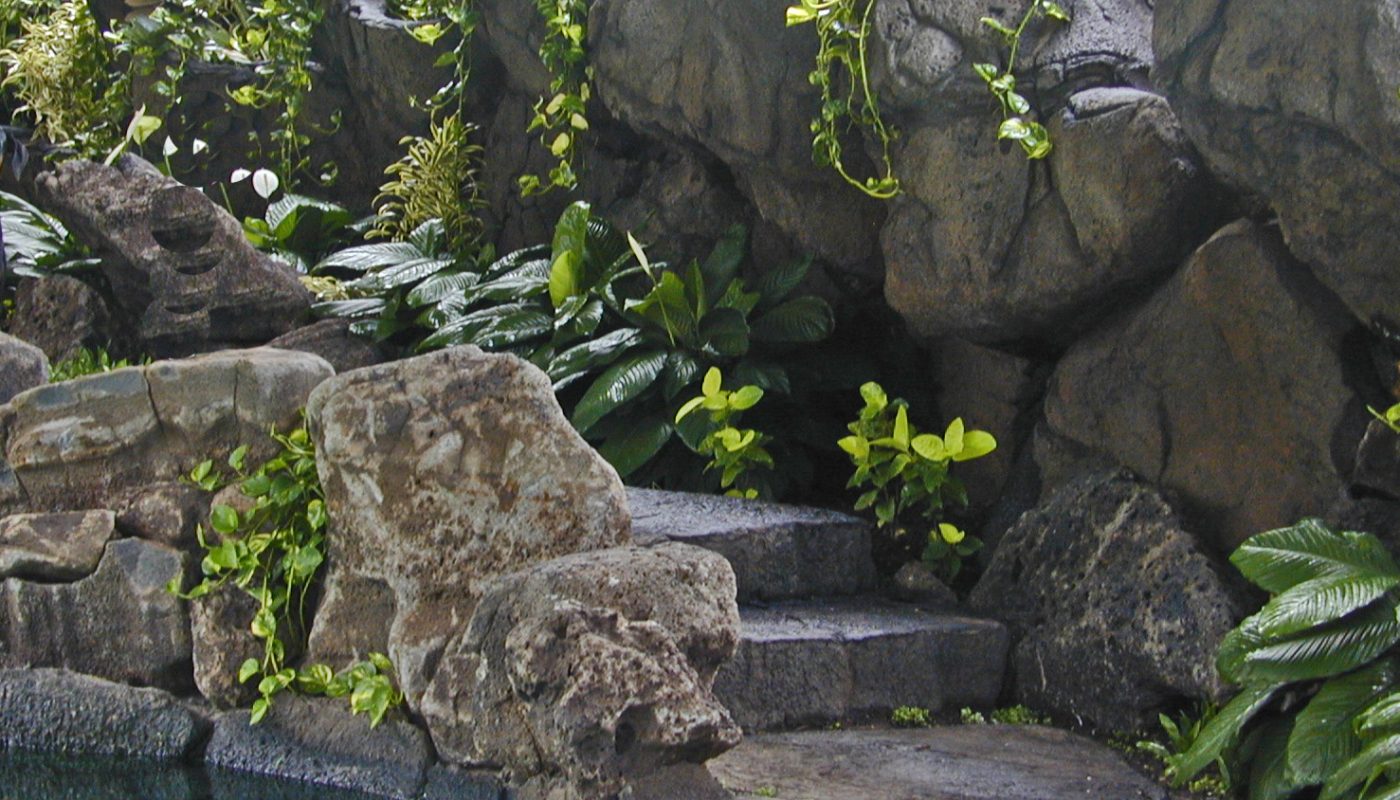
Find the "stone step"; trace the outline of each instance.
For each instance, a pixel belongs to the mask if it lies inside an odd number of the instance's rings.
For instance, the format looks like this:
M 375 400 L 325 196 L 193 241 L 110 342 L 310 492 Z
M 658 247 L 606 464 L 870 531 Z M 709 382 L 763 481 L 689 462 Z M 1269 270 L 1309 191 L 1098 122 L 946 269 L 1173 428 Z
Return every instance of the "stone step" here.
M 723 555 L 736 571 L 739 602 L 855 594 L 873 589 L 877 580 L 871 554 L 872 525 L 865 520 L 828 510 L 761 502 L 719 496 L 630 488 L 626 492 L 633 519 L 633 539 L 640 545 L 669 540 L 695 545 Z
M 835 721 L 885 718 L 893 708 L 906 705 L 936 710 L 993 705 L 1000 693 L 1008 648 L 1008 632 L 996 621 L 869 597 L 857 597 L 808 601 L 786 601 L 761 607 L 741 606 L 741 641 L 735 656 L 718 674 L 714 692 L 746 730 L 761 730 L 830 724 Z
M 749 736 L 735 749 L 708 763 L 711 771 L 735 798 L 776 797 L 786 800 L 853 800 L 860 797 L 888 800 L 1055 800 L 1068 797 L 1089 800 L 1167 800 L 1168 792 L 1124 762 L 1119 754 L 1084 737 L 1049 727 L 1013 725 L 969 725 L 910 730 L 881 729 L 772 733 Z

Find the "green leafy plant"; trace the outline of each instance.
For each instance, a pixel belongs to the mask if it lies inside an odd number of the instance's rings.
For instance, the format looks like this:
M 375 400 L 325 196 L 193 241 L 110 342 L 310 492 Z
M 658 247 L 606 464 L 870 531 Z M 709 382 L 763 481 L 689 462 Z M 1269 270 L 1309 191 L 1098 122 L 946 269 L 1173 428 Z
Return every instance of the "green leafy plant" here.
M 38 278 L 53 274 L 83 274 L 94 271 L 101 262 L 74 238 L 59 220 L 20 197 L 6 192 L 0 192 L 0 228 L 3 232 L 4 249 L 10 277 Z
M 314 444 L 304 427 L 282 434 L 270 433 L 282 450 L 252 471 L 244 469 L 248 447 L 237 447 L 226 460 L 251 507 L 243 512 L 222 503 L 211 508 L 208 535 L 202 525 L 197 528 L 197 538 L 205 554 L 200 564 L 203 580 L 186 592 L 181 591 L 182 578 L 174 578 L 166 589 L 185 599 L 198 599 L 231 584 L 251 596 L 259 604 L 250 624 L 251 634 L 262 644 L 263 654 L 242 664 L 237 678 L 244 684 L 256 678 L 259 696 L 251 708 L 251 723 L 256 724 L 267 715 L 277 694 L 292 687 L 311 693 L 351 697 L 352 712 L 369 714 L 373 726 L 402 698 L 390 683 L 391 665 L 382 655 L 372 654 L 368 662 L 356 664 L 338 674 L 321 664 L 297 670 L 288 664 L 286 635 L 304 639 L 307 632 L 305 609 L 312 584 L 324 560 L 325 529 L 328 519 L 316 468 Z M 209 491 L 219 489 L 226 481 L 210 460 L 193 468 L 187 480 Z
M 1194 712 L 1180 711 L 1175 719 L 1165 714 L 1159 714 L 1159 723 L 1166 738 L 1165 742 L 1153 740 L 1140 740 L 1129 752 L 1133 750 L 1150 754 L 1169 767 L 1193 746 L 1206 726 L 1219 712 L 1219 707 L 1213 703 L 1203 703 Z M 1230 769 L 1223 756 L 1216 758 L 1213 764 L 1214 772 L 1198 776 L 1186 785 L 1189 790 L 1196 793 L 1224 797 L 1229 796 L 1231 788 Z M 1167 776 L 1170 780 L 1170 771 Z
M 1378 411 L 1374 408 L 1368 405 L 1367 410 L 1377 419 L 1384 423 L 1393 431 L 1400 434 L 1400 402 L 1386 409 L 1384 413 Z
M 1367 533 L 1331 530 L 1319 520 L 1309 518 L 1293 526 L 1258 534 L 1245 541 L 1230 559 L 1246 578 L 1272 595 L 1268 603 L 1227 635 L 1218 651 L 1217 668 L 1223 678 L 1241 687 L 1239 693 L 1201 728 L 1185 751 L 1168 756 L 1168 775 L 1177 786 L 1190 781 L 1208 767 L 1222 762 L 1248 766 L 1232 771 L 1233 781 L 1247 785 L 1250 798 L 1288 798 L 1316 790 L 1319 799 L 1400 797 L 1400 661 L 1394 654 L 1400 639 L 1400 570 L 1379 540 Z
M 846 486 L 865 489 L 854 505 L 857 510 L 873 509 L 879 529 L 889 529 L 894 537 L 903 537 L 918 528 L 927 531 L 922 558 L 942 579 L 952 581 L 960 572 L 963 558 L 979 550 L 982 542 L 941 519 L 944 507 L 951 502 L 966 506 L 967 498 L 963 485 L 948 473 L 950 464 L 982 457 L 996 449 L 996 438 L 984 431 L 967 431 L 961 418 L 955 419 L 941 436 L 919 432 L 908 420 L 908 403 L 901 399 L 890 400 L 879 383 L 870 382 L 860 387 L 864 405 L 855 421 L 847 425 L 851 435 L 838 440 L 838 446 L 847 453 L 855 470 Z
M 543 179 L 538 175 L 526 174 L 517 179 L 523 196 L 547 192 L 555 188 L 570 190 L 577 186 L 576 156 L 579 137 L 590 129 L 586 116 L 593 76 L 586 49 L 587 19 L 591 0 L 536 0 L 536 7 L 546 23 L 546 32 L 539 50 L 540 58 L 552 77 L 548 96 L 538 100 L 527 133 L 540 130 L 540 141 L 558 161 Z
M 995 709 L 991 712 L 991 719 L 994 724 L 1013 725 L 1046 725 L 1051 722 L 1050 718 L 1032 710 L 1023 704 L 1018 704 L 1013 706 Z
M 1029 100 L 1017 91 L 1017 83 L 1014 73 L 1024 33 L 1032 20 L 1042 18 L 1068 23 L 1071 17 L 1061 6 L 1051 0 L 1033 0 L 1018 24 L 1014 29 L 991 17 L 981 17 L 981 23 L 1002 36 L 1009 51 L 1004 69 L 989 63 L 973 64 L 975 72 L 987 83 L 989 90 L 998 101 L 1003 119 L 998 131 L 998 140 L 1013 140 L 1021 146 L 1029 159 L 1043 159 L 1052 151 L 1052 143 L 1044 126 L 1030 118 L 1032 110 Z
M 899 706 L 892 710 L 890 722 L 894 727 L 929 727 L 932 723 L 930 711 L 925 708 L 909 706 Z
M 732 392 L 722 389 L 722 373 L 717 367 L 711 367 L 704 378 L 701 395 L 686 402 L 676 414 L 675 423 L 679 426 L 687 416 L 699 409 L 707 411 L 712 428 L 699 443 L 696 452 L 709 458 L 707 469 L 721 472 L 720 488 L 730 496 L 752 499 L 763 497 L 771 500 L 771 490 L 750 474 L 758 468 L 772 469 L 775 463 L 763 445 L 771 438 L 753 429 L 739 429 L 737 425 L 743 412 L 755 406 L 763 398 L 763 390 L 756 386 L 745 386 Z
M 815 66 L 808 80 L 822 91 L 820 113 L 811 123 L 814 161 L 819 165 L 833 167 L 848 183 L 873 197 L 887 200 L 900 192 L 899 181 L 894 175 L 890 152 L 891 144 L 896 135 L 883 121 L 867 72 L 867 48 L 871 30 L 870 19 L 876 0 L 800 0 L 800 4 L 786 8 L 787 26 L 815 23 L 820 45 Z M 842 140 L 852 128 L 865 130 L 880 143 L 882 175 L 859 180 L 849 173 L 842 159 Z
M 262 218 L 248 217 L 243 220 L 244 235 L 255 247 L 284 261 L 300 273 L 308 273 L 311 265 L 318 263 L 327 253 L 343 245 L 357 233 L 353 218 L 349 211 L 336 204 L 293 193 L 284 193 L 280 199 L 269 204 Z
M 102 373 L 139 364 L 148 364 L 152 360 L 148 357 L 134 361 L 128 359 L 113 359 L 107 349 L 99 346 L 93 349 L 79 348 L 74 355 L 53 365 L 50 370 L 50 382 L 55 383 L 88 375 Z
M 384 170 L 391 180 L 383 184 L 376 200 L 377 220 L 369 235 L 403 241 L 430 220 L 438 220 L 443 228 L 449 249 L 467 249 L 473 244 L 483 229 L 477 213 L 484 204 L 479 195 L 476 178 L 481 149 L 469 141 L 475 126 L 463 121 L 457 113 L 433 120 L 428 137 L 406 137 L 400 142 L 409 147 L 404 157 Z

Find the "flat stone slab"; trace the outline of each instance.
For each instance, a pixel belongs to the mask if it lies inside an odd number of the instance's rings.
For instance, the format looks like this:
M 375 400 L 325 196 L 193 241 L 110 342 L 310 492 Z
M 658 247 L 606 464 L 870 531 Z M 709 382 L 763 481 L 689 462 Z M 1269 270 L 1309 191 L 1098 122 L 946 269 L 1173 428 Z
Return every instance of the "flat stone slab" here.
M 758 734 L 747 738 L 739 747 L 707 763 L 711 771 L 737 798 L 776 797 L 785 800 L 850 800 L 857 797 L 896 800 L 1167 800 L 1167 791 L 1132 768 L 1110 749 L 1067 731 L 1042 726 L 970 725 L 906 730 L 876 729 Z
M 1009 642 L 1007 630 L 996 621 L 868 597 L 814 601 L 788 601 L 763 607 L 741 607 L 741 639 L 735 657 L 719 671 L 713 690 L 739 724 L 750 730 L 827 724 L 834 721 L 885 716 L 893 707 L 912 705 L 937 711 L 946 707 L 992 706 L 1000 693 Z
M 89 575 L 96 570 L 108 541 L 115 535 L 115 513 L 107 510 L 9 515 L 0 520 L 0 578 L 15 577 L 34 580 L 73 581 Z
M 871 524 L 864 520 L 828 510 L 709 495 L 629 488 L 626 495 L 632 514 L 632 533 L 635 543 L 646 544 L 669 540 L 698 546 L 725 556 L 736 573 L 739 602 L 856 594 L 874 588 L 876 576 L 871 554 Z

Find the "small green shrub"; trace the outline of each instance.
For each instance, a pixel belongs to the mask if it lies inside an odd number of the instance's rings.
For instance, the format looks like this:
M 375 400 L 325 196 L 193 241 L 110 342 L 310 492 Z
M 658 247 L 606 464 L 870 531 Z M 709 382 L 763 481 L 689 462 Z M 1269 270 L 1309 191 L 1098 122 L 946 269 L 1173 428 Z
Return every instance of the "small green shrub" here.
M 718 470 L 721 474 L 720 488 L 730 496 L 752 499 L 760 498 L 771 499 L 771 492 L 766 483 L 761 483 L 750 473 L 759 468 L 773 469 L 775 463 L 763 445 L 771 438 L 753 429 L 740 429 L 736 427 L 743 412 L 755 406 L 763 398 L 763 389 L 750 385 L 731 392 L 722 389 L 722 374 L 718 368 L 711 367 L 704 378 L 701 395 L 685 403 L 676 414 L 675 423 L 680 426 L 687 416 L 698 409 L 707 410 L 712 428 L 701 441 L 695 451 L 710 458 L 707 470 Z
M 484 205 L 475 179 L 482 149 L 469 140 L 476 128 L 454 113 L 433 120 L 428 137 L 405 137 L 400 143 L 408 146 L 407 154 L 384 170 L 390 179 L 382 185 L 376 201 L 377 218 L 369 236 L 404 241 L 427 222 L 437 220 L 442 226 L 447 240 L 444 246 L 453 251 L 469 249 L 482 232 L 482 225 L 477 213 Z
M 251 722 L 257 725 L 269 711 L 277 694 L 289 689 L 335 697 L 349 696 L 352 712 L 369 714 L 371 727 L 380 723 L 388 710 L 402 702 L 402 696 L 392 685 L 392 664 L 379 653 L 336 674 L 326 665 L 311 665 L 298 670 L 288 665 L 284 634 L 304 639 L 307 633 L 306 606 L 311 587 L 324 560 L 325 530 L 328 518 L 316 467 L 314 444 L 304 427 L 282 434 L 271 432 L 282 451 L 253 470 L 245 470 L 247 446 L 237 448 L 227 460 L 252 508 L 242 513 L 227 505 L 216 505 L 210 510 L 210 537 L 202 525 L 197 528 L 198 541 L 205 554 L 200 564 L 203 580 L 187 592 L 181 592 L 182 578 L 173 578 L 167 590 L 185 599 L 197 599 L 231 584 L 259 603 L 249 628 L 263 646 L 263 657 L 246 660 L 237 676 L 243 684 L 256 678 L 259 697 L 252 705 Z M 193 468 L 187 480 L 208 491 L 215 491 L 226 482 L 210 460 Z
M 1168 770 L 1164 777 L 1171 779 L 1171 765 L 1194 746 L 1202 731 L 1219 712 L 1219 707 L 1212 703 L 1203 703 L 1193 712 L 1181 711 L 1175 719 L 1164 714 L 1159 714 L 1159 722 L 1166 739 L 1165 743 L 1153 740 L 1141 740 L 1136 743 L 1135 749 L 1158 758 Z M 1189 791 L 1214 796 L 1229 797 L 1231 784 L 1229 767 L 1223 756 L 1216 758 L 1213 764 L 1214 773 L 1202 775 L 1187 783 Z
M 1044 18 L 1061 22 L 1071 21 L 1068 12 L 1052 0 L 1032 0 L 1017 27 L 1013 29 L 990 17 L 982 17 L 981 23 L 1000 34 L 1008 47 L 1008 56 L 1004 69 L 989 63 L 974 63 L 974 70 L 987 84 L 989 90 L 998 101 L 1003 119 L 998 131 L 998 140 L 1015 140 L 1022 148 L 1029 159 L 1043 159 L 1052 151 L 1052 144 L 1044 126 L 1029 118 L 1032 111 L 1029 100 L 1016 91 L 1017 85 L 1014 73 L 1024 32 L 1033 19 Z
M 1015 725 L 1048 725 L 1051 721 L 1049 717 L 1035 712 L 1023 704 L 992 710 L 991 719 L 994 724 Z
M 1272 595 L 1264 607 L 1228 634 L 1218 650 L 1217 669 L 1224 679 L 1241 687 L 1240 692 L 1197 730 L 1178 732 L 1193 739 L 1184 752 L 1167 754 L 1167 774 L 1176 785 L 1188 784 L 1211 765 L 1231 764 L 1231 782 L 1246 785 L 1251 798 L 1283 798 L 1315 795 L 1320 799 L 1400 797 L 1400 660 L 1394 655 L 1400 640 L 1400 570 L 1379 540 L 1367 533 L 1335 531 L 1313 518 L 1289 527 L 1258 534 L 1242 544 L 1230 559 L 1246 578 Z
M 305 274 L 331 251 L 343 246 L 359 232 L 350 212 L 336 204 L 292 193 L 284 193 L 280 199 L 269 204 L 263 218 L 249 217 L 243 220 L 244 235 L 253 246 L 280 259 L 291 266 L 299 273 Z
M 987 718 L 980 712 L 976 711 L 969 707 L 965 707 L 960 710 L 960 719 L 963 725 L 980 725 L 987 724 Z
M 897 727 L 929 727 L 932 723 L 930 711 L 925 708 L 909 706 L 901 706 L 894 709 L 891 714 L 891 724 Z
M 927 531 L 922 558 L 944 581 L 952 581 L 960 572 L 963 558 L 977 552 L 982 542 L 940 518 L 947 503 L 967 504 L 966 490 L 949 472 L 950 464 L 982 457 L 996 449 L 996 438 L 984 431 L 967 431 L 960 417 L 953 421 L 942 436 L 920 433 L 908 420 L 908 404 L 900 398 L 891 402 L 880 385 L 871 381 L 860 388 L 864 404 L 856 420 L 847 426 L 851 434 L 837 442 L 855 468 L 847 488 L 866 488 L 855 503 L 856 510 L 873 509 L 878 527 L 900 538 L 916 530 Z
M 133 362 L 128 359 L 112 359 L 106 348 L 98 347 L 94 349 L 79 348 L 73 356 L 68 359 L 55 363 L 50 370 L 50 382 L 55 383 L 93 374 L 105 373 L 117 369 L 133 366 Z M 136 363 L 149 364 L 151 359 L 147 357 L 143 359 L 138 359 Z

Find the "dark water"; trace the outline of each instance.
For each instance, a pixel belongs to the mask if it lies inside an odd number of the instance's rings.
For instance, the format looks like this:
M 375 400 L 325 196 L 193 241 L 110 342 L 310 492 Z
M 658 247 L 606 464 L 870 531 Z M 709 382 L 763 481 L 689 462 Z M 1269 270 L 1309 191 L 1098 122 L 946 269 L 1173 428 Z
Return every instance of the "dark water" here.
M 0 800 L 218 800 L 366 800 L 377 796 L 236 772 L 134 760 L 94 757 L 78 757 L 8 752 L 0 752 Z

